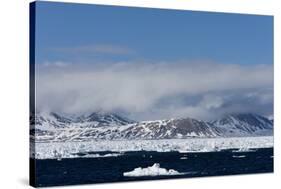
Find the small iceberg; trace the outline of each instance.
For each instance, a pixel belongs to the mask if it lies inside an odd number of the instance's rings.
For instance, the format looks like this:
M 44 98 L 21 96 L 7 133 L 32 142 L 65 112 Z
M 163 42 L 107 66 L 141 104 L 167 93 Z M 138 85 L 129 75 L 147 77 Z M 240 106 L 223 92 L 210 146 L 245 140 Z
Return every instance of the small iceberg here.
M 168 170 L 164 168 L 161 168 L 159 163 L 155 163 L 155 164 L 146 168 L 142 168 L 140 167 L 136 168 L 132 171 L 128 172 L 124 172 L 123 175 L 124 176 L 129 177 L 133 177 L 150 176 L 155 176 L 172 175 L 181 175 L 185 173 L 179 173 L 178 171 L 171 169 Z
M 234 155 L 231 157 L 236 158 L 243 158 L 247 156 L 244 155 L 240 155 L 238 156 Z

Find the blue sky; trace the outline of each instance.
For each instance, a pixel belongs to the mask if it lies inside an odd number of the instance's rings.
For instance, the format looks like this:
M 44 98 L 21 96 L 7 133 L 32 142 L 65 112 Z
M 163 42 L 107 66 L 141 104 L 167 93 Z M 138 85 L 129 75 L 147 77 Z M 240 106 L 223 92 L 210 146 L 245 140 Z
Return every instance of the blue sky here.
M 199 12 L 170 10 L 152 9 L 104 6 L 43 2 L 37 2 L 36 27 L 36 57 L 37 63 L 48 61 L 83 62 L 89 62 L 95 60 L 113 61 L 126 60 L 155 60 L 159 61 L 190 60 L 204 60 L 222 63 L 249 64 L 273 64 L 273 17 L 265 16 Z

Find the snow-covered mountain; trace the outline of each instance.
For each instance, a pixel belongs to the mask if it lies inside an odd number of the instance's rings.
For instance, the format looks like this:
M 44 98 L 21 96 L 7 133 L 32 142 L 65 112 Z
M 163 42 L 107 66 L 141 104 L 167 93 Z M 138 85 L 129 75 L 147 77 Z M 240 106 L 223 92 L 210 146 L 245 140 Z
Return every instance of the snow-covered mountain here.
M 90 128 L 106 126 L 117 126 L 126 125 L 135 122 L 128 119 L 122 117 L 116 114 L 109 114 L 100 112 L 98 113 L 92 113 L 88 115 L 82 115 L 78 117 L 66 117 L 53 112 L 49 113 L 36 113 L 34 117 L 33 116 L 34 122 L 35 126 L 36 124 L 36 129 L 49 130 L 57 129 L 70 128 Z
M 144 121 L 133 124 L 125 130 L 126 132 L 126 138 L 133 139 L 166 139 L 177 138 L 200 137 L 214 137 L 219 136 L 218 130 L 210 123 L 190 118 L 185 118 L 181 119 L 170 119 L 164 120 L 148 121 Z
M 259 115 L 253 114 L 236 114 L 228 115 L 218 120 L 212 122 L 208 122 L 190 118 L 172 119 L 149 121 L 135 122 L 116 114 L 96 112 L 92 114 L 69 118 L 55 113 L 38 113 L 33 117 L 31 119 L 31 124 L 34 124 L 31 134 L 34 137 L 35 141 L 41 142 L 54 141 L 82 141 L 111 139 L 118 140 L 129 140 L 166 139 L 191 138 L 203 138 L 243 136 L 265 136 L 273 134 L 273 121 Z
M 269 120 L 269 119 L 259 115 L 255 114 L 248 113 L 246 114 L 234 114 L 228 115 L 220 119 L 213 122 L 211 123 L 219 129 L 223 136 L 248 136 L 255 135 L 260 136 L 272 135 L 273 133 L 273 120 Z

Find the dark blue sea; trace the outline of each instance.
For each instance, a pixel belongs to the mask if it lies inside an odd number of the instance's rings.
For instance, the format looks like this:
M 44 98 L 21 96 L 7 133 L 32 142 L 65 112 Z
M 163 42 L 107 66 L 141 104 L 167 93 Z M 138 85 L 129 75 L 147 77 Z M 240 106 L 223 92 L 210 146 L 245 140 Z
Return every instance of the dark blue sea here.
M 145 151 L 127 152 L 120 156 L 114 157 L 88 158 L 79 158 L 55 160 L 36 160 L 35 173 L 36 171 L 35 185 L 40 187 L 45 186 L 54 186 L 67 185 L 86 184 L 110 182 L 131 181 L 149 180 L 175 178 L 185 178 L 209 176 L 231 175 L 259 173 L 268 173 L 273 172 L 273 148 L 265 148 L 263 149 L 257 149 L 247 152 L 234 152 L 234 149 L 216 152 L 194 153 L 164 152 Z M 154 164 L 155 163 L 159 163 L 161 168 L 172 169 L 185 174 L 181 175 L 163 176 L 129 177 L 124 177 L 122 173 L 131 171 L 138 167 L 145 168 Z

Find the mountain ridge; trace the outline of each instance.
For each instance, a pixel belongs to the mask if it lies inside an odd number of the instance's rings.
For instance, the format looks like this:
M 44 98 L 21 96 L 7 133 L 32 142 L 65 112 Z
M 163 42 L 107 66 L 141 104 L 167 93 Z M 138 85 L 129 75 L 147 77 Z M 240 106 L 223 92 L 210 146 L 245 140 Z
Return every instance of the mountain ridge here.
M 211 122 L 190 118 L 168 119 L 136 122 L 116 114 L 108 113 L 94 112 L 88 115 L 78 116 L 75 118 L 70 118 L 62 116 L 57 113 L 52 112 L 48 114 L 44 114 L 38 113 L 34 115 L 34 120 L 30 122 L 33 123 L 35 129 L 33 133 L 35 141 L 75 141 L 98 140 L 141 140 L 164 139 L 195 138 L 231 137 L 254 136 L 267 136 L 273 134 L 273 122 L 265 117 L 252 113 L 230 114 L 225 116 L 220 119 Z

